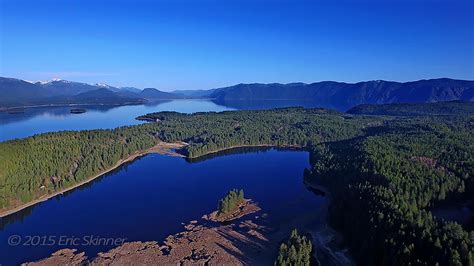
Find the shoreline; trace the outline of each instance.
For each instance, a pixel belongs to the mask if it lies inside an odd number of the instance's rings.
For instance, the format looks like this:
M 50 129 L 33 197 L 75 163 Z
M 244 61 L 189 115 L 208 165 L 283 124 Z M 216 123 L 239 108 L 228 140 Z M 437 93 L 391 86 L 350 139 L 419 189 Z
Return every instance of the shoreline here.
M 28 105 L 10 106 L 0 106 L 0 112 L 6 112 L 18 109 L 38 108 L 51 107 L 62 107 L 85 106 L 118 106 L 141 105 L 149 103 L 152 103 L 156 101 L 166 101 L 171 100 L 169 101 L 180 100 L 212 100 L 211 98 L 207 99 L 208 98 L 172 98 L 168 99 L 153 99 L 141 102 L 136 102 L 114 103 L 61 103 L 39 104 Z
M 111 104 L 105 103 L 78 103 L 50 104 L 29 105 L 20 106 L 4 107 L 0 108 L 0 112 L 6 112 L 19 109 L 37 108 L 52 107 L 64 107 L 85 106 L 117 106 L 138 105 L 143 104 L 145 103 L 135 102 L 129 102 L 125 103 L 109 103 Z
M 170 149 L 179 149 L 189 145 L 184 142 L 159 142 L 154 146 L 146 150 L 137 152 L 130 155 L 127 158 L 119 160 L 115 165 L 85 180 L 73 185 L 70 187 L 62 189 L 51 194 L 44 195 L 29 202 L 4 211 L 0 211 L 0 218 L 3 218 L 18 212 L 22 210 L 48 200 L 59 195 L 77 188 L 94 180 L 128 162 L 130 162 L 142 156 L 154 153 L 191 159 L 196 159 L 208 155 L 228 150 L 241 148 L 252 147 L 259 148 L 257 147 L 266 148 L 304 148 L 300 145 L 279 145 L 269 144 L 247 145 L 237 145 L 218 149 L 196 157 L 192 157 L 184 155 L 178 152 L 173 151 Z
M 44 195 L 39 198 L 13 208 L 0 212 L 0 219 L 10 215 L 37 204 L 48 200 L 59 195 L 77 188 L 94 180 L 112 171 L 119 167 L 125 163 L 130 162 L 142 156 L 149 154 L 155 153 L 167 155 L 172 156 L 183 157 L 183 155 L 170 150 L 177 148 L 181 148 L 187 145 L 183 142 L 179 143 L 180 142 L 171 143 L 163 142 L 159 142 L 154 146 L 146 150 L 136 152 L 130 155 L 124 159 L 120 159 L 116 164 L 109 168 L 85 180 L 73 185 L 70 187 L 62 189 L 51 194 Z
M 47 256 L 36 261 L 22 262 L 22 265 L 123 265 L 147 264 L 151 261 L 158 261 L 164 265 L 242 265 L 242 261 L 239 256 L 228 251 L 245 254 L 250 264 L 261 264 L 273 261 L 273 254 L 277 247 L 278 241 L 273 241 L 267 237 L 267 226 L 262 224 L 255 218 L 250 216 L 262 210 L 252 200 L 246 199 L 253 208 L 239 217 L 242 221 L 233 220 L 226 224 L 219 222 L 215 224 L 208 224 L 206 218 L 197 219 L 182 224 L 184 228 L 173 234 L 168 235 L 157 240 L 145 240 L 127 241 L 104 251 L 86 256 L 85 252 L 77 247 L 69 248 L 64 247 L 53 252 Z M 207 217 L 213 213 L 202 216 Z
M 233 149 L 246 148 L 289 148 L 300 149 L 304 149 L 304 146 L 296 144 L 286 145 L 266 144 L 257 144 L 253 145 L 249 144 L 244 144 L 246 145 L 237 145 L 231 146 L 224 148 L 220 148 L 206 153 L 198 156 L 194 156 L 192 157 L 188 155 L 186 158 L 191 159 L 197 159 L 201 157 L 221 152 Z

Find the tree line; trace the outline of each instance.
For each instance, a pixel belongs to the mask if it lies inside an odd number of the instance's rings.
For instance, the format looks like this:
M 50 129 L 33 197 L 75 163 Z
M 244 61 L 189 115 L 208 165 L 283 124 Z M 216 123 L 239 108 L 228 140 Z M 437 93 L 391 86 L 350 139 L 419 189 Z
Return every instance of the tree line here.
M 189 144 L 182 152 L 190 158 L 195 158 L 218 150 L 236 146 L 249 145 L 299 146 L 310 150 L 311 168 L 305 171 L 305 178 L 326 185 L 332 196 L 329 214 L 331 224 L 341 231 L 356 260 L 364 265 L 405 265 L 409 264 L 442 265 L 474 265 L 474 233 L 468 228 L 454 222 L 445 221 L 433 216 L 429 208 L 435 204 L 455 199 L 474 200 L 474 114 L 463 111 L 461 115 L 404 117 L 351 115 L 322 109 L 285 108 L 281 109 L 250 111 L 231 111 L 216 113 L 181 114 L 172 112 L 155 113 L 144 116 L 156 122 L 110 130 L 70 131 L 43 134 L 24 139 L 0 143 L 0 206 L 5 209 L 75 184 L 112 166 L 135 152 L 151 147 L 160 141 L 183 141 Z

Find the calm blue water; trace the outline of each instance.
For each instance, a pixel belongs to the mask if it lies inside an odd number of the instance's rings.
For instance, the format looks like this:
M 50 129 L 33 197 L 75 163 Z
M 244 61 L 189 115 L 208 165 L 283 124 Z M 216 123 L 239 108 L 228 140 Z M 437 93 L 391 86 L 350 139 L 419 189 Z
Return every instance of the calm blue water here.
M 138 116 L 153 112 L 166 111 L 174 111 L 186 113 L 213 111 L 260 109 L 266 109 L 296 106 L 301 106 L 310 108 L 323 107 L 344 110 L 342 107 L 332 106 L 310 101 L 286 100 L 235 101 L 216 102 L 208 100 L 174 100 L 170 101 L 157 102 L 144 105 L 135 105 L 111 107 L 112 106 L 80 106 L 80 108 L 88 109 L 86 113 L 78 114 L 70 114 L 71 107 L 55 107 L 27 108 L 21 113 L 12 114 L 7 112 L 0 112 L 0 142 L 17 138 L 22 138 L 41 133 L 65 130 L 75 130 L 106 129 L 127 125 L 133 125 L 143 123 L 134 119 Z
M 0 232 L 0 265 L 7 265 L 45 258 L 57 249 L 69 247 L 85 251 L 92 257 L 96 252 L 110 249 L 110 246 L 26 246 L 22 244 L 15 246 L 8 245 L 8 238 L 12 235 L 19 235 L 23 240 L 30 236 L 52 236 L 57 240 L 60 236 L 81 237 L 91 235 L 101 237 L 116 237 L 125 238 L 129 241 L 140 240 L 155 240 L 162 241 L 166 236 L 183 230 L 182 222 L 187 223 L 215 210 L 219 199 L 232 188 L 243 188 L 247 197 L 256 200 L 273 224 L 286 224 L 297 221 L 299 227 L 303 217 L 306 224 L 324 224 L 324 216 L 319 214 L 327 199 L 308 190 L 303 183 L 303 170 L 309 166 L 308 152 L 299 151 L 279 151 L 271 149 L 265 151 L 222 155 L 195 163 L 191 163 L 182 158 L 153 154 L 141 158 L 80 188 L 37 205 L 8 217 L 2 221 L 4 225 Z
M 22 138 L 36 134 L 64 130 L 77 130 L 104 129 L 115 128 L 121 126 L 138 124 L 143 122 L 134 119 L 138 116 L 153 112 L 166 111 L 175 111 L 185 113 L 233 110 L 233 108 L 222 106 L 206 100 L 175 100 L 166 102 L 157 102 L 152 104 L 142 105 L 133 105 L 112 107 L 102 106 L 81 106 L 80 108 L 88 109 L 86 113 L 78 114 L 71 114 L 69 110 L 73 107 L 53 107 L 31 108 L 25 109 L 23 113 L 12 114 L 5 112 L 0 112 L 0 141 Z

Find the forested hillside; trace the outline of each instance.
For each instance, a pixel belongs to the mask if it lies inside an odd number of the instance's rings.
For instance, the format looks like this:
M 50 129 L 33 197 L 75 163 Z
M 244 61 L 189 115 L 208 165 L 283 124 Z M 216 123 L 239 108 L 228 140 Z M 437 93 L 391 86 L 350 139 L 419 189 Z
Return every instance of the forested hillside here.
M 347 111 L 346 113 L 362 115 L 377 115 L 400 116 L 412 116 L 435 115 L 474 115 L 474 102 L 450 101 L 448 102 L 424 103 L 401 103 L 389 104 L 375 105 L 365 104 L 354 107 Z
M 329 141 L 352 138 L 363 134 L 364 128 L 369 125 L 379 123 L 381 119 L 350 116 L 330 110 L 320 109 L 287 108 L 281 109 L 254 111 L 230 111 L 218 113 L 197 113 L 192 115 L 169 112 L 164 112 L 146 115 L 138 118 L 153 121 L 160 121 L 155 128 L 159 138 L 165 141 L 184 141 L 190 144 L 184 151 L 188 157 L 195 158 L 220 149 L 236 146 L 251 145 L 297 146 L 304 147 L 323 141 Z
M 20 140 L 16 140 L 0 143 L 0 209 L 20 205 L 35 199 L 42 195 L 48 194 L 61 189 L 66 188 L 85 180 L 113 166 L 121 159 L 128 157 L 131 153 L 145 149 L 154 145 L 157 140 L 150 134 L 145 134 L 138 127 L 126 127 L 113 130 L 100 130 L 73 132 L 69 131 L 43 134 Z
M 52 133 L 43 134 L 20 140 L 9 141 L 0 143 L 0 206 L 4 208 L 32 200 L 40 195 L 73 185 L 114 165 L 118 160 L 126 158 L 130 153 L 148 148 L 160 141 L 183 141 L 190 144 L 183 152 L 191 158 L 197 157 L 217 150 L 233 146 L 262 144 L 279 146 L 296 145 L 301 147 L 324 141 L 352 138 L 363 133 L 363 128 L 370 123 L 377 123 L 377 119 L 356 118 L 339 113 L 320 109 L 289 108 L 276 110 L 211 113 L 199 113 L 192 115 L 166 112 L 148 115 L 147 118 L 153 120 L 159 119 L 160 123 L 148 123 L 142 125 L 118 128 L 113 130 L 100 130 Z
M 459 117 L 453 120 L 446 121 L 436 118 L 423 117 L 411 120 L 390 121 L 378 128 L 373 128 L 369 136 L 352 140 L 315 145 L 311 153 L 311 170 L 306 172 L 306 180 L 319 182 L 330 188 L 333 198 L 330 210 L 331 223 L 343 233 L 358 261 L 363 265 L 407 265 L 414 262 L 429 265 L 473 265 L 474 261 L 473 254 L 474 232 L 466 230 L 459 224 L 435 219 L 428 209 L 434 204 L 457 197 L 468 201 L 473 199 L 474 191 L 474 129 L 472 125 L 472 117 Z
M 362 104 L 408 103 L 416 103 L 461 100 L 466 101 L 474 101 L 474 81 L 468 81 L 443 78 L 439 79 L 422 80 L 410 82 L 398 82 L 379 80 L 354 83 L 348 83 L 332 81 L 325 81 L 308 84 L 304 83 L 298 83 L 282 84 L 278 83 L 264 84 L 240 84 L 228 87 L 216 89 L 210 96 L 220 102 L 225 103 L 229 101 L 242 100 L 248 101 L 263 100 L 301 100 L 317 102 L 321 106 L 337 106 L 346 109 Z
M 217 113 L 197 113 L 192 115 L 169 112 L 150 114 L 140 118 L 156 122 L 110 130 L 53 133 L 40 135 L 21 140 L 0 143 L 0 195 L 3 208 L 31 200 L 45 193 L 44 188 L 50 192 L 69 186 L 106 169 L 133 152 L 151 147 L 159 141 L 184 141 L 190 144 L 182 151 L 190 157 L 196 157 L 225 148 L 244 145 L 298 146 L 309 150 L 312 167 L 305 172 L 305 182 L 325 184 L 331 192 L 330 219 L 332 224 L 342 232 L 356 259 L 363 265 L 404 265 L 408 264 L 437 265 L 474 265 L 474 234 L 471 228 L 434 218 L 429 208 L 439 202 L 455 200 L 474 200 L 474 116 L 470 114 L 453 114 L 449 116 L 419 116 L 411 117 L 367 116 L 353 115 L 320 109 L 287 108 L 282 109 L 255 111 L 233 111 Z

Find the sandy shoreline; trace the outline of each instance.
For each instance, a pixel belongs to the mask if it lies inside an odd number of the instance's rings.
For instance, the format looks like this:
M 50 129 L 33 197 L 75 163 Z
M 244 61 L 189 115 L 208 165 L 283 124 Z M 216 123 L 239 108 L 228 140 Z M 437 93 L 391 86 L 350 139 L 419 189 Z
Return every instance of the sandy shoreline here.
M 11 209 L 0 212 L 0 218 L 2 218 L 17 212 L 34 205 L 45 201 L 49 199 L 81 186 L 92 181 L 101 176 L 117 168 L 123 164 L 134 160 L 139 157 L 149 154 L 154 153 L 163 154 L 172 156 L 185 157 L 171 150 L 174 149 L 181 148 L 187 145 L 186 143 L 174 143 L 160 142 L 152 147 L 146 150 L 133 153 L 129 157 L 120 160 L 113 166 L 83 181 L 72 186 L 58 191 L 51 194 L 44 195 L 39 198 Z

